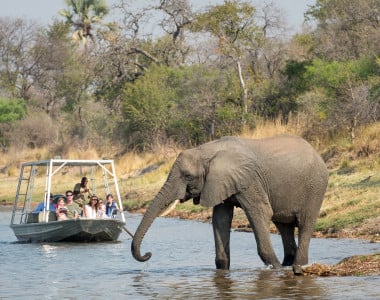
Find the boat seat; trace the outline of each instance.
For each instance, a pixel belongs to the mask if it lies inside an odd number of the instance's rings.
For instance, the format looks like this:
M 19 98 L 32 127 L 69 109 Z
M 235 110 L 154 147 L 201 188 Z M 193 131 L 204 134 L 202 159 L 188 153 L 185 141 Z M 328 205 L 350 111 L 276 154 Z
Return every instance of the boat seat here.
M 48 220 L 48 222 L 53 221 L 57 221 L 56 213 L 51 211 L 49 211 Z M 45 221 L 44 217 L 44 213 L 43 212 L 39 212 L 41 213 L 38 213 L 38 222 L 40 223 Z
M 26 223 L 38 223 L 38 217 L 39 213 L 31 212 L 27 214 L 27 219 Z

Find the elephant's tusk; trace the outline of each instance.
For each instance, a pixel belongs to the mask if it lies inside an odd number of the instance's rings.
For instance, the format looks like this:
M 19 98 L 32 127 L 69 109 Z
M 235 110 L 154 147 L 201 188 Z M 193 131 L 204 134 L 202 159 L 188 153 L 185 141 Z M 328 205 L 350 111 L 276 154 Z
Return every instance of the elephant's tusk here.
M 167 210 L 163 212 L 160 216 L 161 217 L 167 216 L 171 211 L 173 211 L 180 201 L 180 200 L 177 199 Z

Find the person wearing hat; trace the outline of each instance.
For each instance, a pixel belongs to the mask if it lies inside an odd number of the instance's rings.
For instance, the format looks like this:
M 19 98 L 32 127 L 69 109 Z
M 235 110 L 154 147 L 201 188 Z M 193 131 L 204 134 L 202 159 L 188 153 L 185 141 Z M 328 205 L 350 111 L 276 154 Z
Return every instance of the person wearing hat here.
M 50 201 L 49 208 L 47 208 L 45 209 L 51 211 L 55 212 L 55 203 L 53 202 L 54 198 L 52 192 L 50 195 Z M 44 201 L 40 202 L 36 208 L 35 208 L 34 212 L 40 212 L 44 211 Z
M 91 190 L 87 187 L 88 181 L 87 177 L 83 177 L 80 183 L 78 183 L 75 185 L 73 190 L 74 200 L 80 207 L 84 207 L 83 206 L 85 202 L 85 199 L 90 198 L 93 194 Z

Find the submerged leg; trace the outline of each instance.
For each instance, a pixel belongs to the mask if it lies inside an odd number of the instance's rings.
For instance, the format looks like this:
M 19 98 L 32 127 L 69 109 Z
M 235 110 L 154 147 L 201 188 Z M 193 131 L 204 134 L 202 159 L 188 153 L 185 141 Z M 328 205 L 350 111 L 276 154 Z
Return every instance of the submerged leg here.
M 298 245 L 295 260 L 293 266 L 293 270 L 294 274 L 302 274 L 302 270 L 301 266 L 308 264 L 308 255 L 310 242 L 314 228 L 317 216 L 315 215 L 311 215 L 307 214 L 300 218 L 298 222 L 300 223 L 298 227 L 299 231 L 298 236 Z
M 217 205 L 213 208 L 213 212 L 212 221 L 214 234 L 216 254 L 215 260 L 216 268 L 219 269 L 230 269 L 230 232 L 233 215 L 234 205 L 227 203 Z
M 284 266 L 289 266 L 293 265 L 295 259 L 297 248 L 297 244 L 296 244 L 294 235 L 295 225 L 293 224 L 288 224 L 276 222 L 274 222 L 281 236 L 283 245 L 284 253 L 284 258 L 282 264 Z

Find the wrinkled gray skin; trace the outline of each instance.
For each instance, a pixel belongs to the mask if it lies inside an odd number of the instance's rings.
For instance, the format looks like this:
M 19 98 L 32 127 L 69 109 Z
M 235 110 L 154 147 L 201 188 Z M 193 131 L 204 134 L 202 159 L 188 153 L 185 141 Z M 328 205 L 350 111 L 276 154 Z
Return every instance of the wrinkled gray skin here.
M 156 217 L 177 198 L 183 202 L 193 198 L 193 203 L 208 207 L 214 207 L 212 220 L 216 252 L 215 264 L 217 269 L 230 269 L 230 231 L 234 207 L 242 207 L 254 231 L 259 256 L 265 264 L 277 268 L 281 266 L 271 244 L 269 228 L 270 220 L 275 224 L 282 238 L 284 253 L 283 266 L 292 266 L 295 274 L 301 273 L 301 266 L 307 264 L 309 243 L 325 192 L 328 180 L 328 171 L 323 161 L 314 149 L 304 140 L 297 137 L 283 136 L 259 140 L 247 139 L 233 137 L 225 137 L 182 152 L 175 161 L 166 181 L 147 210 L 134 236 L 131 247 L 133 257 L 139 261 L 147 261 L 151 256 L 150 251 L 142 256 L 140 250 L 142 239 Z M 298 246 L 295 241 L 295 227 L 299 227 Z

